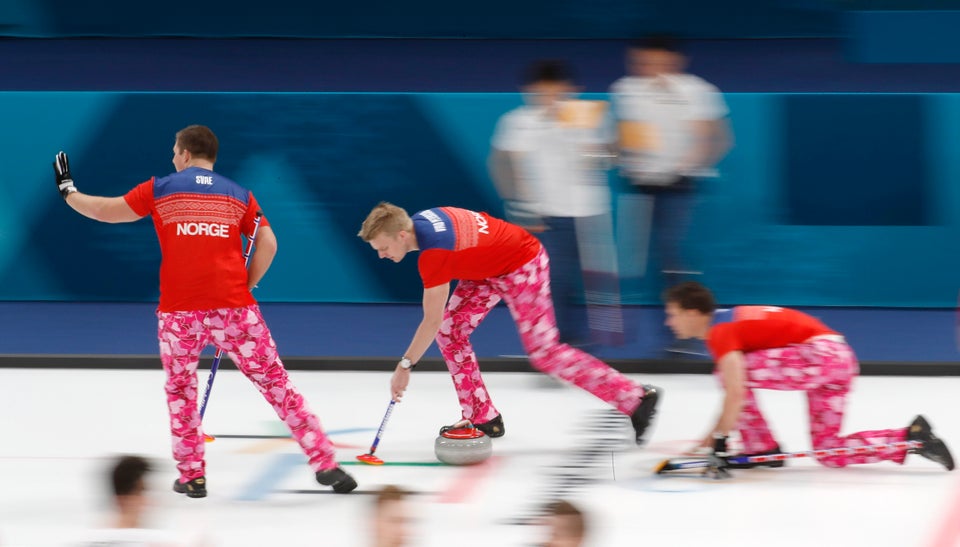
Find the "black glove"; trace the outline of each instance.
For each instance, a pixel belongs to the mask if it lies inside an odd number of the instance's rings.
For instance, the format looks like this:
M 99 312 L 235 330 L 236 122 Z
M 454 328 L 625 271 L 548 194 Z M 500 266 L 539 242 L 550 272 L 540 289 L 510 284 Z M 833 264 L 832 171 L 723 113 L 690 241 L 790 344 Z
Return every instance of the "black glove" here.
M 58 189 L 64 200 L 72 193 L 77 192 L 77 190 L 72 179 L 69 168 L 69 161 L 67 155 L 61 150 L 56 156 L 53 165 L 55 173 L 55 178 Z

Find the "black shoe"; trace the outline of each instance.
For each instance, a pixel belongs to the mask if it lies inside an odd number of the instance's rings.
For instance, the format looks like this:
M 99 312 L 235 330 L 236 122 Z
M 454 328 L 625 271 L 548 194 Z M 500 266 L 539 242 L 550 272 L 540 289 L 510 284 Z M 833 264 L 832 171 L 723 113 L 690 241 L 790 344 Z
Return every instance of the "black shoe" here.
M 727 467 L 733 469 L 750 469 L 758 467 L 780 468 L 785 465 L 785 460 L 772 460 L 766 462 L 738 463 L 728 462 Z M 734 458 L 740 458 L 756 456 L 762 456 L 779 454 L 783 453 L 778 445 L 775 445 L 772 449 L 762 452 L 742 454 L 737 454 L 731 457 Z
M 918 415 L 908 428 L 907 441 L 919 441 L 923 442 L 923 446 L 910 451 L 942 465 L 948 470 L 953 470 L 955 466 L 951 453 L 945 443 L 933 434 L 931 427 L 924 417 Z
M 640 445 L 644 443 L 643 436 L 656 413 L 660 395 L 662 391 L 661 389 L 650 385 L 644 385 L 644 394 L 640 404 L 630 417 L 634 429 L 636 434 L 636 444 Z
M 328 470 L 316 472 L 316 479 L 319 484 L 326 486 L 331 486 L 336 493 L 348 493 L 357 488 L 357 483 L 354 478 L 344 471 L 339 466 Z
M 502 437 L 505 433 L 505 429 L 502 416 L 498 414 L 494 419 L 482 424 L 474 424 L 475 427 L 484 433 L 489 437 L 493 438 Z
M 448 431 L 453 429 L 470 428 L 474 427 L 472 423 L 468 420 L 464 419 L 450 425 L 442 426 L 439 430 L 439 434 L 441 435 Z
M 204 477 L 200 477 L 185 483 L 181 483 L 179 479 L 175 480 L 173 487 L 173 490 L 178 493 L 185 494 L 191 498 L 204 498 L 207 494 L 206 486 Z
M 505 434 L 505 430 L 502 417 L 499 413 L 494 419 L 482 424 L 473 424 L 468 420 L 462 420 L 454 424 L 440 427 L 439 434 L 441 435 L 450 430 L 464 428 L 475 428 L 492 438 L 501 437 Z

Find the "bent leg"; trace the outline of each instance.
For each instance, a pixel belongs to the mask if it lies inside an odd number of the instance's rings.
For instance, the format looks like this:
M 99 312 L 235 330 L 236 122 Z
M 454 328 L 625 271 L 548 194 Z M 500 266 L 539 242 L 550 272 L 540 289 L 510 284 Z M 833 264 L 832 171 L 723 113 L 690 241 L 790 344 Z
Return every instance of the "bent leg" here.
M 743 453 L 754 454 L 766 452 L 779 445 L 772 434 L 764 417 L 757 404 L 753 389 L 746 388 L 744 402 L 738 421 L 737 427 L 740 433 L 743 446 Z
M 858 432 L 845 437 L 840 436 L 846 400 L 853 379 L 859 370 L 855 354 L 845 341 L 826 338 L 819 338 L 812 341 L 787 347 L 758 351 L 747 354 L 749 386 L 783 390 L 804 390 L 807 395 L 812 442 L 814 449 L 850 448 L 903 441 L 906 437 L 906 428 Z M 906 453 L 901 450 L 854 456 L 831 456 L 818 460 L 823 464 L 832 467 L 889 460 L 902 463 Z
M 639 405 L 643 394 L 643 386 L 635 383 L 618 371 L 593 356 L 560 342 L 554 317 L 549 278 L 549 261 L 546 252 L 542 251 L 537 257 L 516 271 L 491 281 L 503 296 L 518 327 L 520 337 L 534 368 L 574 385 L 592 394 L 627 415 L 631 415 Z
M 441 325 L 436 337 L 436 342 L 451 375 L 462 410 L 462 417 L 475 423 L 485 423 L 495 418 L 499 413 L 491 401 L 482 377 L 476 355 L 470 342 L 470 336 L 494 306 L 500 301 L 500 297 L 487 282 L 479 281 L 461 280 L 457 285 L 447 304 Z
M 856 357 L 849 345 L 842 341 L 825 340 L 799 345 L 800 350 L 812 364 L 819 366 L 821 375 L 825 380 L 820 386 L 807 392 L 812 442 L 815 449 L 850 448 L 891 443 L 906 440 L 907 428 L 877 430 L 857 432 L 846 436 L 840 436 L 845 407 L 846 399 L 859 368 Z M 902 464 L 906 456 L 906 450 L 888 450 L 869 454 L 846 456 L 832 456 L 819 459 L 822 464 L 831 467 L 841 467 L 852 464 L 872 463 L 887 460 Z
M 849 385 L 839 385 L 825 386 L 807 393 L 810 418 L 812 443 L 815 449 L 852 448 L 871 445 L 888 444 L 906 440 L 907 428 L 877 430 L 857 432 L 846 436 L 840 436 L 846 398 L 849 391 Z M 842 467 L 852 464 L 872 463 L 887 460 L 902 464 L 906 456 L 906 451 L 901 449 L 859 455 L 841 456 L 830 456 L 817 459 L 824 465 L 831 467 Z

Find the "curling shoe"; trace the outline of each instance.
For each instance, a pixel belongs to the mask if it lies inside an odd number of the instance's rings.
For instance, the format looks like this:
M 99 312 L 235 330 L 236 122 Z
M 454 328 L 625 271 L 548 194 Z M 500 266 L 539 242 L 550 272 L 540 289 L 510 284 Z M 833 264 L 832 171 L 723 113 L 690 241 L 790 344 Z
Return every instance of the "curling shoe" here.
M 502 437 L 505 433 L 504 423 L 500 414 L 499 414 L 494 418 L 486 423 L 478 424 L 474 424 L 475 427 L 484 433 L 489 437 L 493 438 Z
M 785 460 L 772 460 L 765 462 L 739 463 L 728 462 L 727 467 L 731 469 L 750 469 L 758 467 L 780 468 L 785 465 Z M 731 457 L 736 458 L 781 454 L 782 452 L 778 444 L 771 449 L 766 451 L 754 453 L 747 453 L 737 454 Z
M 643 438 L 656 413 L 662 389 L 651 385 L 643 385 L 644 393 L 640 404 L 630 417 L 631 422 L 636 434 L 636 445 L 642 445 L 645 441 Z
M 502 417 L 499 413 L 496 417 L 489 421 L 481 424 L 473 424 L 468 420 L 465 419 L 448 426 L 442 426 L 439 431 L 441 435 L 447 431 L 453 429 L 474 427 L 482 432 L 490 438 L 504 437 L 505 429 Z
M 316 479 L 319 484 L 326 486 L 331 486 L 336 493 L 349 493 L 358 487 L 357 483 L 355 479 L 338 466 L 327 470 L 316 472 Z
M 919 441 L 923 442 L 923 446 L 910 451 L 942 465 L 948 470 L 953 470 L 955 466 L 953 458 L 946 444 L 935 435 L 933 433 L 931 427 L 923 416 L 918 415 L 908 428 L 907 441 Z
M 183 484 L 179 479 L 175 480 L 173 487 L 174 491 L 181 494 L 186 494 L 187 497 L 194 498 L 204 498 L 207 494 L 205 479 L 205 477 L 200 477 Z

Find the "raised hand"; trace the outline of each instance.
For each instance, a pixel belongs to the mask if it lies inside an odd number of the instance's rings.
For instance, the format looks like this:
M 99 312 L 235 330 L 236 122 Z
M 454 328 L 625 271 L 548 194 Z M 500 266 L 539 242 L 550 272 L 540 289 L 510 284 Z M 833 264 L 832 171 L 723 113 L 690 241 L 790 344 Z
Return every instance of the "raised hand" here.
M 70 173 L 68 156 L 61 150 L 56 156 L 53 165 L 55 173 L 55 179 L 59 192 L 65 201 L 71 193 L 78 192 L 75 186 Z

